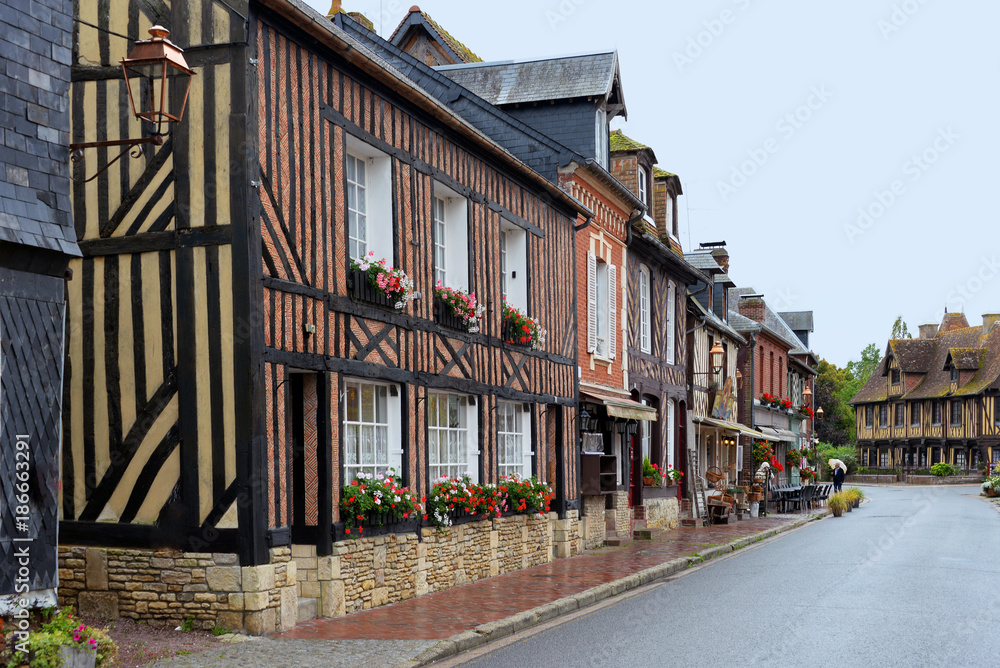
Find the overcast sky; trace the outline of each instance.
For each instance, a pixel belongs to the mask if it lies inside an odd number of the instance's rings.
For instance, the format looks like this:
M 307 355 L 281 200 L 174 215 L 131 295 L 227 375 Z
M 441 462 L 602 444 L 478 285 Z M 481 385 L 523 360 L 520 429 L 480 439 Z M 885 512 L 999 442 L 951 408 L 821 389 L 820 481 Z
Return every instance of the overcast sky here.
M 902 315 L 915 336 L 919 323 L 940 321 L 945 309 L 965 311 L 971 325 L 980 325 L 982 313 L 1000 312 L 1000 250 L 996 203 L 1000 50 L 1000 3 L 986 0 L 853 0 L 808 3 L 801 0 L 729 0 L 656 2 L 572 0 L 484 2 L 423 0 L 419 6 L 484 60 L 509 60 L 618 49 L 629 120 L 612 125 L 655 150 L 659 165 L 681 177 L 685 194 L 680 200 L 681 239 L 686 251 L 705 241 L 727 241 L 734 282 L 761 291 L 773 310 L 813 310 L 816 321 L 810 348 L 842 367 L 872 341 L 883 348 L 897 314 Z M 345 0 L 345 10 L 364 12 L 384 38 L 389 36 L 411 5 L 397 0 Z M 307 0 L 325 15 L 329 1 Z

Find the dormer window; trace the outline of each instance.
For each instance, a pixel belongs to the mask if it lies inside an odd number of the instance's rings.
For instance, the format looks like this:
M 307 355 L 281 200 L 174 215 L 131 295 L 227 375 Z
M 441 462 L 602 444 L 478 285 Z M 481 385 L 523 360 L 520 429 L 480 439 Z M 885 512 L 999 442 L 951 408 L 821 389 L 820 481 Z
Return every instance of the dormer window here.
M 638 197 L 644 205 L 648 203 L 647 197 L 648 185 L 648 177 L 645 169 L 641 165 L 638 169 Z
M 959 372 L 957 368 L 957 367 L 952 366 L 951 369 L 951 382 L 956 383 L 958 382 L 959 378 Z
M 676 228 L 674 217 L 674 199 L 672 195 L 668 193 L 665 199 L 665 218 L 664 229 L 670 233 L 675 239 L 678 237 L 678 231 Z
M 596 117 L 595 136 L 595 159 L 603 168 L 608 169 L 608 157 L 609 143 L 607 115 L 605 109 L 597 109 Z
M 891 369 L 891 382 L 894 386 L 900 384 L 900 369 Z

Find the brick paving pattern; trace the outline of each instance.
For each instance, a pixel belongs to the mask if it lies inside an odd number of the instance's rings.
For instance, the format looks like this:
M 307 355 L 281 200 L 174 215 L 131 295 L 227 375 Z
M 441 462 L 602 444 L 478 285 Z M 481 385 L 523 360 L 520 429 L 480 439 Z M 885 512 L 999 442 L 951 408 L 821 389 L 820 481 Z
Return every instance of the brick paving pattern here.
M 307 621 L 286 632 L 155 663 L 163 668 L 203 668 L 219 666 L 246 668 L 341 668 L 368 666 L 416 665 L 411 659 L 443 640 L 475 628 L 632 575 L 643 570 L 782 527 L 806 516 L 802 515 L 775 515 L 706 528 L 681 528 L 665 532 L 654 532 L 653 540 L 635 541 L 625 546 L 592 550 L 578 556 L 459 586 L 447 590 L 336 618 L 320 618 Z

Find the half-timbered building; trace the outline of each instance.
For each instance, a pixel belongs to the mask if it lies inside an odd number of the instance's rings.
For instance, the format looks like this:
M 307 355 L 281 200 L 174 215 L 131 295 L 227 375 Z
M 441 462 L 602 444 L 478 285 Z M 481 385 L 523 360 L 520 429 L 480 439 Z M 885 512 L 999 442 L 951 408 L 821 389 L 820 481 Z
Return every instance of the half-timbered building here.
M 856 412 L 857 441 L 863 467 L 886 469 L 929 469 L 934 463 L 948 463 L 960 470 L 975 470 L 987 463 L 1000 464 L 1000 314 L 985 314 L 981 326 L 970 327 L 964 313 L 945 313 L 940 325 L 921 325 L 919 338 L 890 340 L 875 372 L 851 402 Z
M 656 157 L 653 150 L 616 130 L 610 134 L 610 169 L 617 179 L 632 190 L 652 214 L 633 224 L 627 236 L 630 259 L 627 278 L 628 294 L 627 339 L 628 383 L 632 399 L 657 410 L 657 421 L 642 421 L 636 438 L 640 442 L 633 449 L 632 469 L 636 476 L 632 483 L 633 503 L 641 507 L 648 527 L 676 525 L 679 519 L 677 503 L 679 492 L 677 484 L 668 480 L 665 488 L 643 485 L 641 475 L 643 460 L 647 458 L 664 471 L 682 469 L 683 446 L 687 438 L 688 399 L 686 386 L 688 357 L 686 293 L 688 285 L 697 282 L 703 275 L 686 262 L 681 253 L 672 210 L 668 213 L 667 206 L 676 207 L 676 195 L 681 192 L 680 178 L 656 167 Z M 661 186 L 654 190 L 654 174 L 658 171 L 664 176 L 658 176 Z M 669 499 L 675 500 L 671 505 L 663 502 Z
M 534 475 L 553 486 L 557 508 L 576 498 L 577 300 L 573 276 L 574 223 L 594 213 L 469 124 L 347 32 L 296 0 L 154 3 L 135 1 L 120 13 L 95 0 L 80 0 L 72 96 L 74 137 L 117 137 L 142 131 L 122 104 L 125 86 L 115 65 L 133 37 L 154 24 L 165 25 L 195 71 L 187 115 L 164 142 L 73 191 L 83 258 L 73 266 L 81 280 L 70 287 L 70 322 L 81 335 L 68 346 L 71 400 L 66 409 L 62 532 L 68 587 L 63 600 L 91 610 L 170 622 L 191 615 L 201 624 L 265 632 L 295 624 L 302 599 L 323 615 L 342 614 L 529 565 L 579 548 L 575 523 L 558 525 L 557 547 L 545 518 L 478 529 L 424 537 L 440 547 L 431 555 L 412 526 L 388 547 L 374 538 L 347 542 L 338 501 L 356 475 L 394 468 L 419 497 L 442 475 L 468 475 L 477 482 L 496 482 L 501 474 Z M 414 283 L 412 299 L 387 299 L 358 268 L 368 258 L 383 260 Z M 437 285 L 474 293 L 487 310 L 475 332 L 450 315 L 435 295 Z M 546 335 L 533 346 L 504 330 L 503 301 L 541 323 Z
M 71 8 L 56 0 L 0 1 L 0 57 L 6 66 L 0 73 L 0 122 L 5 132 L 0 147 L 0 513 L 0 615 L 31 606 L 52 606 L 56 600 L 59 467 L 62 405 L 65 298 L 68 262 L 79 255 L 70 208 L 69 123 L 68 98 L 72 20 Z

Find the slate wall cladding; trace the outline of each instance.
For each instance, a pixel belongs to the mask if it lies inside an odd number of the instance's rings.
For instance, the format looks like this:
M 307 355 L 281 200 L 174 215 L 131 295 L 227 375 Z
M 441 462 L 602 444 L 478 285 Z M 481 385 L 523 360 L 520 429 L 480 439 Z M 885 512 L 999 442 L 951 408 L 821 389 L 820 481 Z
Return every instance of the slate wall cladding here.
M 503 109 L 536 130 L 550 137 L 565 146 L 585 156 L 595 156 L 596 126 L 596 106 L 591 102 L 546 104 L 537 106 L 523 106 Z
M 72 4 L 58 0 L 0 0 L 0 58 L 6 67 L 0 73 L 0 125 L 3 129 L 3 140 L 0 149 L 0 240 L 79 256 L 70 210 L 69 151 L 69 91 L 72 36 Z
M 29 548 L 32 564 L 27 598 L 52 603 L 57 582 L 56 555 L 57 497 L 63 366 L 64 273 L 69 257 L 80 255 L 71 216 L 68 141 L 69 119 L 69 88 L 72 38 L 72 4 L 59 0 L 0 0 L 0 157 L 0 366 L 2 370 L 0 463 L 0 507 L 5 511 L 0 523 L 0 559 L 12 565 L 16 538 L 33 539 L 16 545 Z M 15 455 L 18 441 L 27 442 L 30 455 L 28 475 L 29 499 L 26 525 L 15 524 L 14 509 L 16 476 Z M 13 569 L 0 571 L 0 596 L 14 593 Z

